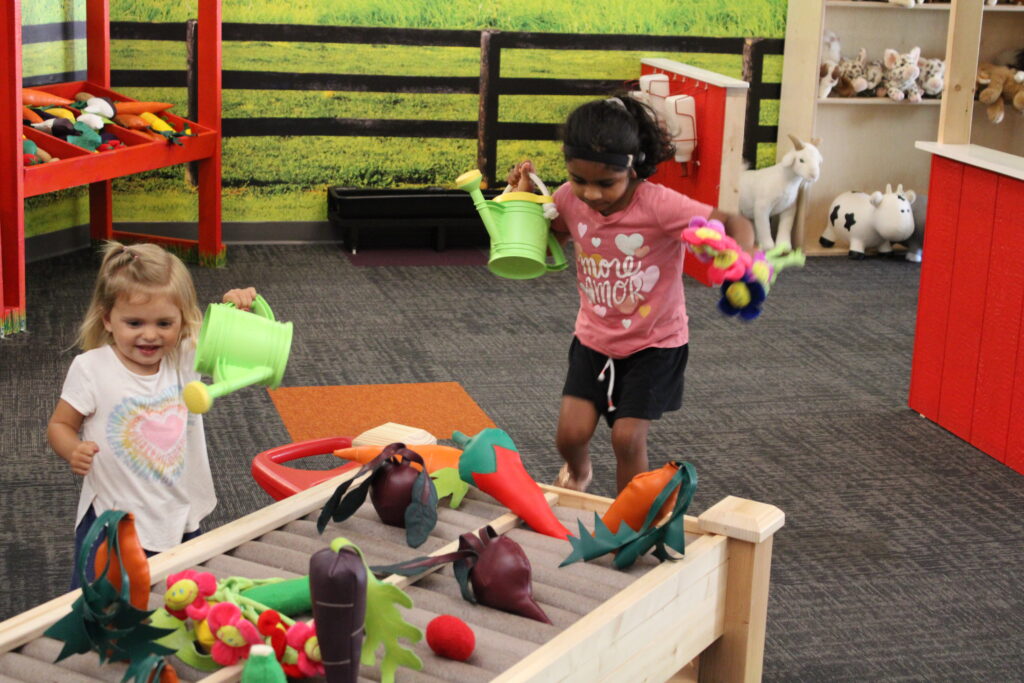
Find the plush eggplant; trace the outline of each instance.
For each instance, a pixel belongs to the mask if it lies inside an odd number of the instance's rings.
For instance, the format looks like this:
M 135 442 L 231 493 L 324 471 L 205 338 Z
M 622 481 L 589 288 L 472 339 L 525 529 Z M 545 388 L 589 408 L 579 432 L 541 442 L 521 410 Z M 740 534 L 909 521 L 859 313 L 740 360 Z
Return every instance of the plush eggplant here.
M 355 683 L 358 677 L 360 657 L 364 636 L 367 588 L 367 572 L 362 557 L 350 548 L 344 547 L 336 552 L 328 547 L 319 551 L 310 558 L 310 588 L 314 620 L 325 676 L 328 683 Z

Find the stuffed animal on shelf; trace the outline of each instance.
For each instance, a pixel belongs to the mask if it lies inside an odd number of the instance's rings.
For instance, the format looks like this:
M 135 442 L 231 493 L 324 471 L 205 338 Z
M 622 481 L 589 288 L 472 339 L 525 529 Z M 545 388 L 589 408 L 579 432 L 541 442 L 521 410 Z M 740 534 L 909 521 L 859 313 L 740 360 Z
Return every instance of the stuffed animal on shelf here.
M 858 52 L 856 59 L 849 59 L 845 58 L 841 59 L 839 64 L 840 74 L 840 80 L 845 79 L 849 84 L 849 89 L 854 96 L 868 89 L 869 85 L 868 81 L 865 76 L 867 67 L 867 63 L 866 48 L 861 48 Z M 843 89 L 837 88 L 839 96 L 851 96 L 843 94 Z M 879 68 L 879 81 L 881 73 Z M 877 82 L 873 85 L 877 86 Z
M 1019 72 L 1009 67 L 995 65 L 987 63 L 983 63 L 978 66 L 977 79 L 979 86 L 986 86 L 978 92 L 978 100 L 987 105 L 987 114 L 990 121 L 997 124 L 1003 120 L 1005 111 L 1004 102 L 1009 104 L 1020 113 L 1024 113 L 1024 84 L 1015 77 Z
M 900 183 L 895 191 L 887 183 L 885 193 L 846 192 L 839 195 L 831 204 L 826 227 L 818 242 L 826 247 L 832 247 L 837 239 L 843 239 L 849 242 L 849 257 L 855 259 L 864 259 L 866 248 L 875 247 L 880 254 L 886 254 L 892 251 L 892 243 L 908 239 L 913 235 L 915 226 L 912 205 L 916 199 L 916 193 L 911 190 L 905 191 Z
M 826 61 L 821 64 L 819 68 L 819 75 L 818 98 L 824 98 L 828 97 L 839 82 L 840 78 L 840 69 L 838 65 L 830 61 Z
M 920 57 L 920 48 L 915 46 L 909 53 L 900 53 L 893 49 L 886 49 L 884 53 L 883 64 L 884 71 L 882 81 L 877 91 L 878 96 L 886 96 L 895 101 L 899 102 L 906 98 L 908 102 L 915 103 L 921 100 L 922 92 L 916 82 L 920 72 L 918 61 Z
M 922 58 L 917 61 L 920 72 L 917 81 L 918 87 L 922 90 L 924 95 L 935 98 L 939 98 L 944 88 L 944 80 L 945 64 L 944 60 L 936 58 Z
M 1017 69 L 1019 80 L 1024 80 L 1024 48 L 1019 49 L 1009 49 L 1001 51 L 991 63 L 1000 66 L 1006 66 Z

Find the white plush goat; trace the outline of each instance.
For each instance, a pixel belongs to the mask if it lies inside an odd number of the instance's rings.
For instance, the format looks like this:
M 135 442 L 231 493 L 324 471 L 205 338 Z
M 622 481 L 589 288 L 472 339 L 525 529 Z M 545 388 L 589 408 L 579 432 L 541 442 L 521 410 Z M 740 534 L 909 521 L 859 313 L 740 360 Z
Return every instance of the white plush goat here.
M 776 245 L 791 247 L 792 229 L 796 211 L 796 201 L 801 185 L 815 182 L 818 178 L 822 161 L 822 157 L 816 145 L 817 139 L 807 144 L 790 134 L 794 149 L 786 154 L 778 164 L 762 169 L 742 171 L 739 182 L 739 207 L 742 214 L 753 221 L 758 245 L 767 251 Z M 770 216 L 779 215 L 777 240 L 772 240 Z

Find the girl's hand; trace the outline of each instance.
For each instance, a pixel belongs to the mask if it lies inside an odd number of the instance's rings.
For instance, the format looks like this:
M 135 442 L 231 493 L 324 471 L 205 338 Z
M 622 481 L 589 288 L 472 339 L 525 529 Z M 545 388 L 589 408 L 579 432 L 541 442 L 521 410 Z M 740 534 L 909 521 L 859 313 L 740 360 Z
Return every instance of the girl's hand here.
M 232 289 L 228 291 L 223 295 L 222 300 L 225 303 L 232 303 L 237 309 L 250 311 L 258 292 L 252 287 L 248 287 L 241 289 Z
M 533 192 L 535 188 L 533 183 L 529 177 L 530 172 L 536 174 L 531 160 L 525 160 L 512 168 L 508 175 L 507 182 L 515 191 L 528 192 Z
M 73 473 L 83 477 L 90 471 L 94 457 L 99 451 L 99 447 L 95 442 L 87 441 L 82 441 L 74 448 L 67 459 Z

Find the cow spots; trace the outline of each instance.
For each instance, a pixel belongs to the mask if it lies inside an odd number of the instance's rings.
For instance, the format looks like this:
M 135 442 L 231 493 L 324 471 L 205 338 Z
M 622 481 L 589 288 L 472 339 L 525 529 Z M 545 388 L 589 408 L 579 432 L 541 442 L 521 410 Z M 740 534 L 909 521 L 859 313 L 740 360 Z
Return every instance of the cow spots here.
M 832 210 L 830 214 L 829 219 L 830 224 L 834 227 L 839 213 L 839 205 L 837 204 L 832 207 Z
M 855 214 L 851 212 L 852 213 L 846 213 L 844 216 L 845 219 L 844 226 L 847 230 L 851 230 L 856 223 Z

